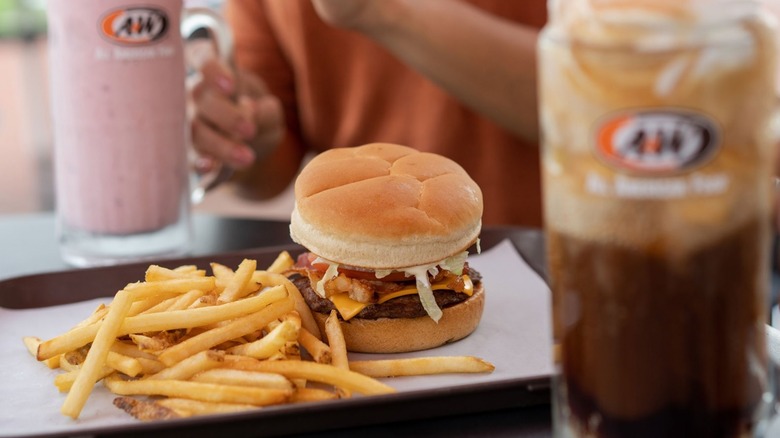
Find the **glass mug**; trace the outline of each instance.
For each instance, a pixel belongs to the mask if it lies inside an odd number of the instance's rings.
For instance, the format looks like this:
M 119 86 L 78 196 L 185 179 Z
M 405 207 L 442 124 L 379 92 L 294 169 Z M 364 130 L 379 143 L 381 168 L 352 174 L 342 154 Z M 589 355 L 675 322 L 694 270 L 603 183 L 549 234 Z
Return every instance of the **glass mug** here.
M 52 0 L 47 3 L 48 14 L 51 97 L 53 120 L 57 231 L 61 252 L 66 261 L 77 266 L 100 265 L 185 253 L 191 235 L 186 110 L 184 38 L 205 25 L 213 33 L 222 55 L 229 53 L 230 37 L 219 17 L 205 9 L 185 10 L 181 0 L 78 0 Z
M 758 435 L 765 426 L 771 392 L 765 334 L 768 312 L 774 148 L 770 126 L 775 104 L 776 48 L 774 27 L 755 2 L 676 0 L 553 0 L 550 4 L 550 19 L 539 40 L 540 111 L 545 224 L 550 284 L 553 295 L 553 334 L 559 349 L 553 381 L 554 432 L 556 437 L 737 437 Z

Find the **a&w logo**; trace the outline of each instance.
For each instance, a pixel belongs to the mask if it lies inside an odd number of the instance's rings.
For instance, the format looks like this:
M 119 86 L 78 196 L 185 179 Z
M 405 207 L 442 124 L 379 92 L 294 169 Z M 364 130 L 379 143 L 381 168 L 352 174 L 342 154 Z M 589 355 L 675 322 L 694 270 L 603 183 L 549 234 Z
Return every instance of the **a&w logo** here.
M 168 29 L 168 17 L 164 10 L 146 7 L 128 7 L 109 12 L 100 21 L 100 32 L 111 41 L 127 44 L 139 45 L 151 43 L 160 39 L 165 35 Z
M 596 131 L 596 151 L 600 158 L 615 167 L 640 173 L 653 174 L 665 174 L 674 173 L 694 167 L 713 155 L 719 146 L 720 140 L 717 127 L 713 121 L 699 114 L 675 109 L 661 109 L 644 111 L 624 112 L 610 116 Z

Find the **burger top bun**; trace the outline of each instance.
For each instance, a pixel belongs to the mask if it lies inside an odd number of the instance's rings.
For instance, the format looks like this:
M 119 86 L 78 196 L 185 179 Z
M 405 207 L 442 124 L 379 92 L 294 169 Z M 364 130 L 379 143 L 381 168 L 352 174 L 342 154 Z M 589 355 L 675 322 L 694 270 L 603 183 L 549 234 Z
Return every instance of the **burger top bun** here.
M 315 156 L 301 172 L 295 183 L 295 208 L 291 214 L 291 238 L 324 259 L 346 265 L 377 269 L 392 269 L 436 263 L 469 247 L 477 238 L 481 229 L 483 203 L 481 189 L 456 162 L 439 155 L 421 152 L 409 147 L 385 143 L 374 143 L 358 147 L 332 149 Z

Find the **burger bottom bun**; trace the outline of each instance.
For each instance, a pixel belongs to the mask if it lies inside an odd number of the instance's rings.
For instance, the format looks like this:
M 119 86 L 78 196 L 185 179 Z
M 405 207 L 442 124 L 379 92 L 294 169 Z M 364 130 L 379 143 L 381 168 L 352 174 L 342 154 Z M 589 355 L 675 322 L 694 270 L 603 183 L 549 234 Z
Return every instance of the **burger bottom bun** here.
M 474 294 L 467 300 L 444 309 L 441 319 L 437 322 L 427 316 L 414 318 L 388 318 L 370 319 L 354 318 L 348 321 L 339 320 L 343 332 L 347 349 L 352 352 L 371 353 L 396 353 L 422 350 L 436 347 L 462 339 L 474 331 L 478 325 L 484 309 L 484 289 L 481 283 L 475 286 Z M 322 333 L 325 333 L 325 322 L 327 315 L 317 312 L 313 313 Z

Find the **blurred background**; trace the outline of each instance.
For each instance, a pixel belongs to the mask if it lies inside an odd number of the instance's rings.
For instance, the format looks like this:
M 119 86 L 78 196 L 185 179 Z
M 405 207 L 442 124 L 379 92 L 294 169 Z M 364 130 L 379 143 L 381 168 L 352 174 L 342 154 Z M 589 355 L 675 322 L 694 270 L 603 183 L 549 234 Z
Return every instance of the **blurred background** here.
M 46 23 L 46 0 L 0 0 L 0 214 L 53 211 L 55 205 L 52 168 L 52 144 L 51 119 L 49 110 Z M 292 209 L 292 197 L 291 190 L 276 199 L 265 202 L 248 202 L 235 197 L 233 187 L 228 184 L 219 187 L 208 195 L 202 203 L 194 208 L 198 211 L 240 217 L 260 217 L 287 220 Z M 207 7 L 220 11 L 223 0 L 185 0 L 186 7 Z
M 46 60 L 46 29 L 45 0 L 0 0 L 0 213 L 52 210 L 54 205 L 51 177 L 51 141 L 50 118 L 48 106 L 48 72 Z

